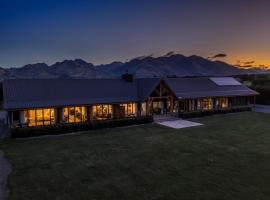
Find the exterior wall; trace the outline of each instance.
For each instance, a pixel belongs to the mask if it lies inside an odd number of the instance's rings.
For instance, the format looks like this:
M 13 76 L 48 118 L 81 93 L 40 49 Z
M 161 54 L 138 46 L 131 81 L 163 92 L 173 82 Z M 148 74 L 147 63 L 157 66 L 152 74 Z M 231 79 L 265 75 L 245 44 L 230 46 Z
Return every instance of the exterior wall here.
M 204 109 L 202 106 L 202 99 L 187 99 L 175 101 L 173 103 L 173 113 L 195 112 L 200 111 L 218 110 L 235 108 L 236 107 L 245 107 L 250 106 L 250 97 L 227 97 L 221 97 L 223 102 L 225 98 L 226 98 L 226 107 L 221 107 L 218 103 L 222 100 L 218 98 L 211 98 L 211 108 Z M 146 116 L 149 112 L 149 106 L 147 106 L 147 102 L 137 103 L 131 102 L 120 104 L 105 104 L 112 106 L 112 118 L 122 118 L 134 116 Z M 22 110 L 18 111 L 8 111 L 8 121 L 11 126 L 21 127 L 28 126 L 28 122 L 26 118 L 26 110 Z M 50 108 L 53 109 L 54 119 L 50 123 L 51 125 L 59 123 L 68 123 L 64 121 L 64 107 Z M 93 105 L 86 106 L 80 106 L 84 109 L 83 113 L 85 113 L 85 121 L 89 121 L 94 120 L 93 115 L 94 115 L 93 110 Z M 127 109 L 131 109 L 130 104 L 136 104 L 132 107 L 133 113 L 127 113 Z M 47 107 L 43 109 L 48 109 Z M 33 110 L 32 108 L 28 110 Z
M 8 117 L 8 112 L 6 111 L 0 111 L 0 121 L 5 124 L 8 124 L 8 120 L 9 122 Z
M 110 118 L 122 118 L 134 116 L 140 116 L 140 104 L 135 103 L 133 102 L 131 103 L 127 102 L 129 103 L 117 104 L 98 104 L 101 105 L 110 105 L 112 108 L 112 113 Z M 37 109 L 32 109 L 16 111 L 8 111 L 9 117 L 10 126 L 17 127 L 22 127 L 29 126 L 28 121 L 29 123 L 29 119 L 26 118 L 27 114 L 27 111 L 31 110 L 35 110 L 48 109 L 50 108 L 41 108 Z M 50 124 L 52 125 L 60 123 L 76 123 L 76 119 L 75 122 L 69 122 L 64 119 L 64 109 L 68 107 L 75 107 L 76 106 L 73 106 L 67 106 L 67 107 L 63 107 L 51 108 L 53 113 L 54 117 Z M 87 106 L 77 106 L 76 107 L 82 107 L 83 111 L 81 112 L 85 114 L 85 118 L 81 121 L 84 122 L 94 120 L 93 116 L 94 116 L 93 107 L 97 105 L 89 105 Z M 134 112 L 135 113 L 130 113 L 130 108 Z M 36 119 L 36 115 L 35 114 L 34 119 Z M 128 105 L 132 104 L 132 106 L 131 107 Z M 97 117 L 95 120 L 98 120 Z M 129 113 L 125 113 L 128 111 Z M 34 126 L 33 124 L 30 126 Z M 44 115 L 43 118 L 44 120 Z
M 20 111 L 20 122 L 21 124 L 25 124 L 25 111 Z
M 201 106 L 200 105 L 201 102 L 200 99 L 184 99 L 179 101 L 179 113 L 186 112 L 206 111 L 213 110 L 219 110 L 230 109 L 240 107 L 246 107 L 250 106 L 250 97 L 242 96 L 238 96 L 240 97 L 223 97 L 211 98 L 212 104 L 211 108 L 209 109 L 205 109 Z

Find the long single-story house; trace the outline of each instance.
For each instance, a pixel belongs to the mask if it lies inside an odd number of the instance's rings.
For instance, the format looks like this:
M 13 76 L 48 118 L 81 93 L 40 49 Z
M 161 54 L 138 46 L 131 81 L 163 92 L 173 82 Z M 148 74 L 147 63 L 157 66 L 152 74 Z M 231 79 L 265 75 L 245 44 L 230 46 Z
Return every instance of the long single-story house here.
M 94 120 L 100 120 L 159 114 L 171 114 L 177 116 L 181 113 L 186 112 L 192 112 L 230 109 L 238 107 L 249 107 L 251 100 L 258 93 L 243 85 L 233 78 L 229 77 L 199 78 L 147 78 L 133 79 L 132 75 L 126 74 L 120 79 L 9 79 L 3 81 L 3 108 L 8 112 L 8 124 L 12 127 L 45 126 L 61 123 L 71 123 L 84 122 Z

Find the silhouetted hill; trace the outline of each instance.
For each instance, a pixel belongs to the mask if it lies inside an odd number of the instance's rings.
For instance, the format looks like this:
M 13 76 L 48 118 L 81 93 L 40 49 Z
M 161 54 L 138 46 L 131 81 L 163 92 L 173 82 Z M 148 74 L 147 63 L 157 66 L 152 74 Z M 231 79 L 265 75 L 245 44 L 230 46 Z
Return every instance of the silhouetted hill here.
M 45 63 L 29 64 L 19 68 L 12 68 L 8 69 L 0 68 L 0 76 L 2 79 L 9 78 L 101 78 L 118 77 L 122 74 L 128 71 L 128 72 L 133 74 L 137 77 L 151 77 L 156 76 L 160 77 L 169 76 L 226 76 L 241 74 L 250 74 L 267 72 L 260 69 L 252 68 L 254 69 L 241 69 L 239 68 L 220 61 L 213 61 L 194 55 L 189 57 L 178 54 L 166 54 L 166 55 L 158 57 L 147 56 L 135 58 L 125 63 L 119 62 L 113 62 L 109 64 L 97 65 L 96 66 L 81 59 L 67 60 L 62 61 L 49 66 Z

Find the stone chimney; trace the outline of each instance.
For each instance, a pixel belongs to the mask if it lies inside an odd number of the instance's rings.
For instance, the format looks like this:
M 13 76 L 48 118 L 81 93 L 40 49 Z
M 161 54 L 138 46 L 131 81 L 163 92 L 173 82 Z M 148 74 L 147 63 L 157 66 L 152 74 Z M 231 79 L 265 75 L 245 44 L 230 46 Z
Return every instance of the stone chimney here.
M 133 82 L 133 75 L 129 73 L 128 74 L 128 69 L 125 74 L 122 74 L 121 78 L 126 81 L 129 82 Z

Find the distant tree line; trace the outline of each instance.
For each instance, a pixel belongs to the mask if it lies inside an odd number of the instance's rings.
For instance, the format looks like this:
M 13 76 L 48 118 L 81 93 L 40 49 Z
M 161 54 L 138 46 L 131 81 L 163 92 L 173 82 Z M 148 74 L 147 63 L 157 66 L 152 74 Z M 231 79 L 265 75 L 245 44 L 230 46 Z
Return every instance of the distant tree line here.
M 239 75 L 234 78 L 236 78 L 242 83 L 252 89 L 260 93 L 256 98 L 256 102 L 254 103 L 259 104 L 270 105 L 270 74 L 254 74 L 252 75 Z

